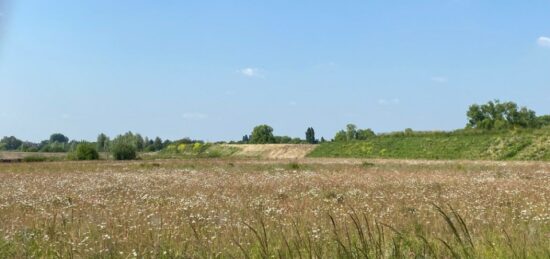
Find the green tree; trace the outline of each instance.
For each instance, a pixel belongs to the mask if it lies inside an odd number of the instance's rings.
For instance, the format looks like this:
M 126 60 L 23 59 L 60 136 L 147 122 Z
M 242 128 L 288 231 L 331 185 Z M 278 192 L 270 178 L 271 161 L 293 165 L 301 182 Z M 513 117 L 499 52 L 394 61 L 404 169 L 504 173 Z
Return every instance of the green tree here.
M 17 150 L 23 143 L 22 141 L 13 136 L 9 136 L 11 137 L 3 137 L 1 141 L 0 139 L 0 146 L 5 150 Z
M 163 146 L 163 143 L 161 138 L 160 137 L 156 137 L 154 141 L 153 147 L 154 145 L 154 150 L 157 151 L 162 150 Z
M 79 160 L 95 160 L 99 159 L 99 154 L 94 145 L 90 143 L 84 142 L 79 144 L 78 144 L 75 151 L 74 152 L 74 159 Z
M 141 135 L 140 134 L 136 134 L 135 137 L 136 147 L 138 151 L 143 151 L 143 150 L 145 146 L 145 141 Z
M 342 131 L 337 132 L 334 138 L 334 141 L 339 142 L 344 142 L 348 140 L 347 135 L 347 134 L 344 130 L 340 130 Z
M 64 135 L 60 133 L 55 133 L 51 135 L 49 140 L 51 144 L 52 143 L 56 142 L 61 143 L 67 143 L 69 142 L 69 138 Z
M 541 126 L 549 126 L 550 124 L 550 115 L 545 115 L 537 117 L 538 124 Z
M 376 136 L 376 134 L 370 129 L 359 129 L 358 131 L 357 129 L 356 138 L 358 140 L 367 140 Z
M 346 127 L 346 137 L 347 141 L 357 140 L 357 129 L 356 125 L 352 124 L 348 124 Z
M 108 151 L 109 137 L 102 133 L 98 135 L 97 140 L 97 150 L 101 152 L 103 152 Z
M 535 112 L 525 107 L 519 108 L 517 104 L 512 102 L 505 102 L 503 103 L 498 100 L 494 100 L 482 105 L 475 104 L 470 106 L 467 112 L 468 121 L 467 128 L 471 128 L 487 130 L 498 130 L 514 128 L 536 128 L 542 126 Z
M 306 142 L 310 144 L 314 144 L 318 142 L 317 141 L 315 138 L 315 132 L 313 128 L 312 127 L 308 127 L 306 131 Z
M 288 136 L 274 136 L 274 143 L 285 144 L 287 144 L 292 142 L 292 138 Z
M 275 143 L 275 138 L 273 134 L 273 128 L 267 125 L 259 125 L 254 128 L 250 138 L 250 143 L 256 144 L 260 144 Z
M 137 149 L 133 138 L 128 134 L 124 135 L 120 135 L 115 138 L 112 142 L 110 149 L 114 159 L 117 160 L 131 160 L 137 158 Z

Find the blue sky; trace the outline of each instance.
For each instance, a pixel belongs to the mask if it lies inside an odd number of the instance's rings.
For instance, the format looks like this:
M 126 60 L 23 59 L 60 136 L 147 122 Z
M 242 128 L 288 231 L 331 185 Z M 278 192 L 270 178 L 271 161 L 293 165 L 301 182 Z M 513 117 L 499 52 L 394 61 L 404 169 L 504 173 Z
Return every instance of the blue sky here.
M 11 135 L 34 141 L 45 139 L 53 132 L 63 132 L 72 139 L 94 139 L 100 131 L 113 136 L 129 130 L 151 136 L 174 139 L 189 137 L 210 140 L 238 140 L 256 125 L 265 123 L 274 126 L 276 134 L 303 137 L 306 127 L 313 126 L 319 136 L 331 137 L 349 122 L 380 132 L 400 130 L 408 127 L 419 130 L 448 130 L 462 127 L 466 124 L 465 112 L 469 104 L 484 102 L 492 99 L 511 100 L 531 108 L 541 114 L 550 113 L 550 1 L 427 0 L 407 1 L 230 1 L 55 0 L 21 0 L 2 7 L 0 19 L 0 136 Z

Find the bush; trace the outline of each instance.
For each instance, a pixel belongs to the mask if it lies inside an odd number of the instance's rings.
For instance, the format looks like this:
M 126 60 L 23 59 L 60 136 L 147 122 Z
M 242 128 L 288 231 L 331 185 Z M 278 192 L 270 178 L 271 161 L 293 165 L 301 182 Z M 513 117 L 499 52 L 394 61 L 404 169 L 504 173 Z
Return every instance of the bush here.
M 77 145 L 74 155 L 69 155 L 76 160 L 95 160 L 99 159 L 99 154 L 96 149 L 94 145 L 90 143 L 82 143 Z
M 22 159 L 23 162 L 43 162 L 48 161 L 48 158 L 43 156 L 27 156 Z
M 131 160 L 136 159 L 137 155 L 137 148 L 133 145 L 130 143 L 124 142 L 126 141 L 118 140 L 120 141 L 115 141 L 112 147 L 111 146 L 111 151 L 114 159 L 117 160 Z

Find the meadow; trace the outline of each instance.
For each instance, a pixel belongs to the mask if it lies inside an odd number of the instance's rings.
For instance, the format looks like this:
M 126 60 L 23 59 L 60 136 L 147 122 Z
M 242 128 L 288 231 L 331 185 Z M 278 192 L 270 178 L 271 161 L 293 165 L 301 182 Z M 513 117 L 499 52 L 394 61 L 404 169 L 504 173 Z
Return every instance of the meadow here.
M 211 158 L 206 159 L 166 160 L 20 163 L 0 164 L 0 258 L 42 257 L 47 258 L 251 258 L 550 258 L 550 164 L 538 162 L 490 162 L 336 159 L 307 159 L 288 160 Z

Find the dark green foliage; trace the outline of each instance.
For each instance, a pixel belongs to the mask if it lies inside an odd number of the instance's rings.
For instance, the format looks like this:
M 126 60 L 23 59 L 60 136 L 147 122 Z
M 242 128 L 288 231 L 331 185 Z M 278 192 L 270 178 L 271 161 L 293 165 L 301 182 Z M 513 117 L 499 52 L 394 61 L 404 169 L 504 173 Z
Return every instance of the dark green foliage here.
M 367 140 L 376 136 L 376 134 L 370 129 L 357 129 L 357 126 L 353 124 L 348 124 L 345 131 L 343 130 L 337 132 L 334 138 L 334 141 L 339 142 L 348 141 L 363 140 Z
M 69 138 L 64 135 L 60 133 L 55 133 L 51 135 L 49 141 L 51 143 L 57 142 L 60 143 L 67 143 L 69 142 Z
M 356 138 L 358 140 L 367 140 L 376 136 L 376 134 L 370 129 L 359 129 L 358 131 L 357 129 Z
M 244 135 L 242 139 L 242 143 L 244 143 L 245 144 L 249 142 L 250 140 L 248 135 Z
M 23 143 L 22 141 L 13 136 L 9 137 L 3 137 L 1 141 L 0 139 L 0 150 L 17 150 Z
M 78 144 L 75 151 L 74 150 L 74 155 L 70 156 L 76 160 L 97 160 L 99 159 L 99 155 L 95 147 L 96 146 L 91 143 L 82 143 Z
M 137 155 L 136 147 L 131 144 L 122 142 L 120 142 L 114 144 L 111 150 L 114 159 L 117 160 L 131 160 L 136 159 Z
M 276 143 L 275 136 L 274 138 L 273 132 L 273 128 L 267 125 L 259 125 L 254 128 L 250 138 L 250 143 L 257 144 L 261 144 Z
M 541 120 L 537 117 L 535 112 L 526 108 L 527 107 L 518 108 L 518 104 L 511 102 L 505 102 L 501 103 L 498 99 L 494 101 L 490 101 L 486 104 L 480 105 L 475 104 L 470 106 L 467 113 L 468 121 L 467 127 L 470 128 L 488 130 L 497 130 L 517 128 L 536 128 L 541 126 Z
M 315 132 L 313 128 L 311 127 L 309 127 L 306 131 L 305 136 L 306 134 L 306 142 L 310 144 L 316 144 L 317 142 L 316 138 L 315 137 Z
M 39 151 L 39 147 L 38 144 L 33 143 L 29 142 L 23 142 L 23 143 L 19 148 L 20 151 L 25 152 L 37 152 Z
M 115 160 L 131 160 L 136 159 L 137 155 L 137 149 L 135 139 L 131 133 L 131 132 L 124 135 L 120 135 L 112 141 L 111 148 L 111 152 Z
M 161 138 L 160 137 L 156 137 L 153 144 L 153 147 L 155 151 L 161 150 L 163 147 L 163 143 Z
M 366 161 L 362 163 L 362 165 L 364 168 L 368 168 L 376 166 L 375 165 L 375 164 L 371 162 Z
M 357 126 L 353 124 L 348 124 L 346 127 L 346 137 L 347 141 L 351 141 L 356 139 L 357 137 Z
M 43 162 L 48 161 L 48 158 L 43 156 L 28 156 L 23 158 L 23 162 Z
M 539 116 L 537 119 L 540 126 L 544 127 L 546 126 L 550 126 L 550 115 L 542 115 L 544 116 Z
M 110 141 L 108 137 L 104 134 L 102 133 L 98 135 L 97 140 L 97 150 L 101 152 L 109 151 L 107 150 L 109 149 L 108 146 Z
M 347 135 L 345 131 L 344 130 L 340 130 L 342 131 L 337 132 L 334 138 L 334 141 L 337 142 L 342 142 L 347 141 Z
M 56 152 L 60 153 L 69 151 L 70 145 L 71 144 L 63 142 L 59 142 L 55 141 L 55 142 L 46 141 L 42 143 L 40 150 L 42 152 Z

